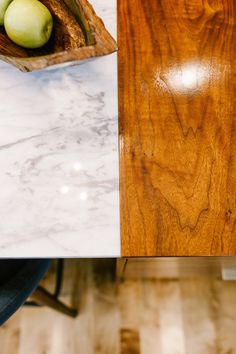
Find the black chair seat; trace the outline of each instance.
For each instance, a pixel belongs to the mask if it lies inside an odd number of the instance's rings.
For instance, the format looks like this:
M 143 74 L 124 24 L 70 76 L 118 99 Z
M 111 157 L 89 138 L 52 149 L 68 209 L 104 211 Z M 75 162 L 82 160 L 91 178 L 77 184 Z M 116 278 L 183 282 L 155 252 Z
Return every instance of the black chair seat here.
M 37 287 L 40 281 L 43 277 L 47 271 L 50 265 L 51 261 L 50 259 L 30 259 L 26 260 L 0 260 L 0 326 L 20 307 L 24 304 L 26 300 L 33 292 Z

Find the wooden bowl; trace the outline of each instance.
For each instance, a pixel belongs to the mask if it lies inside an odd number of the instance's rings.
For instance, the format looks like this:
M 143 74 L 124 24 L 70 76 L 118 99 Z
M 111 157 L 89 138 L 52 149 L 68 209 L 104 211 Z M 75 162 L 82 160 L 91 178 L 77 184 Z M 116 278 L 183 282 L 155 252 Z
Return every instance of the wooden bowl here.
M 53 33 L 49 41 L 44 47 L 37 49 L 25 49 L 13 43 L 7 36 L 3 27 L 0 28 L 0 59 L 1 59 L 15 66 L 23 71 L 33 71 L 64 63 L 73 63 L 83 61 L 86 59 L 109 54 L 117 50 L 117 46 L 115 41 L 107 31 L 102 21 L 96 14 L 92 7 L 87 0 L 41 0 L 49 9 L 53 15 L 54 23 Z

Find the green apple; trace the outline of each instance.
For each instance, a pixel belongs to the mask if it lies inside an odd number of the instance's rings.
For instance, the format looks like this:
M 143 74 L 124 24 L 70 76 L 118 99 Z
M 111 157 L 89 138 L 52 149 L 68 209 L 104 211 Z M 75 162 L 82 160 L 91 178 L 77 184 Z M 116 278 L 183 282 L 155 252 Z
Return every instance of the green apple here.
M 37 0 L 13 0 L 6 10 L 4 18 L 4 24 L 6 32 L 10 39 L 15 43 L 23 47 L 28 48 L 38 48 L 46 44 L 49 39 L 50 38 L 53 26 L 53 20 L 50 12 L 47 7 Z
M 13 0 L 0 0 L 0 25 L 3 25 L 4 23 L 4 16 L 7 9 L 9 5 L 12 1 Z

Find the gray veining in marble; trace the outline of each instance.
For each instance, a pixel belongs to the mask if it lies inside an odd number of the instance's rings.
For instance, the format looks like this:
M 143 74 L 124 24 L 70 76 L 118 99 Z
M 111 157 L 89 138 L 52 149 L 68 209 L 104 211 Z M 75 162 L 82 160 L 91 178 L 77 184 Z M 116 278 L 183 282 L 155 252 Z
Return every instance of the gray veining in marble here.
M 111 257 L 120 255 L 119 194 L 118 152 L 117 76 L 117 53 L 78 66 L 41 72 L 25 74 L 0 61 L 0 242 L 0 257 Z M 93 0 L 91 2 L 111 33 L 116 37 L 116 0 Z

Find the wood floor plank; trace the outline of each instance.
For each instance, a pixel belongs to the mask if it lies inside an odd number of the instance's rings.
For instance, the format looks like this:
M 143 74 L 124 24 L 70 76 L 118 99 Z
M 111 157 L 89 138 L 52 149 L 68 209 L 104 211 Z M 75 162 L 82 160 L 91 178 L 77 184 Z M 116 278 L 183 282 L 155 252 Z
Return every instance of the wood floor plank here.
M 236 28 L 236 4 L 234 0 L 187 0 L 119 0 L 118 5 L 119 84 L 120 158 L 121 222 L 122 256 L 227 256 L 236 254 L 236 109 L 234 94 L 235 88 Z
M 141 320 L 140 326 L 141 348 L 141 354 L 151 354 L 162 353 L 161 348 L 161 321 L 160 314 L 161 300 L 160 302 L 161 295 L 159 291 L 157 293 L 156 285 L 156 281 L 150 280 L 141 281 L 142 287 L 142 297 Z
M 137 331 L 139 330 L 140 321 L 142 308 L 142 286 L 141 281 L 134 281 L 125 281 L 120 284 L 119 289 L 119 301 L 121 317 L 121 328 L 127 329 L 131 329 Z
M 117 282 L 114 276 L 114 262 L 110 261 L 96 265 L 92 260 L 81 260 L 74 265 L 72 259 L 66 263 L 66 274 L 73 274 L 72 280 L 65 277 L 62 300 L 71 303 L 70 296 L 74 297 L 74 302 L 78 304 L 79 314 L 75 320 L 46 308 L 33 308 L 25 307 L 18 311 L 0 330 L 0 354 L 131 354 L 236 354 L 236 282 L 225 282 L 211 278 L 202 277 L 178 280 L 150 279 L 137 278 L 135 280 L 127 279 Z M 48 287 L 48 280 L 53 281 L 54 277 L 49 276 L 43 284 Z
M 142 283 L 139 281 L 134 281 L 130 280 L 119 283 L 119 295 L 120 319 L 120 334 L 121 350 L 121 354 L 128 354 L 129 352 L 132 354 L 141 354 L 140 341 L 140 331 L 142 311 Z
M 121 337 L 120 338 L 120 354 L 141 354 L 140 341 L 140 335 L 139 331 L 135 330 L 122 328 L 120 332 Z
M 179 281 L 157 281 L 156 285 L 157 301 L 159 300 L 160 304 L 159 311 L 160 322 L 161 354 L 189 354 L 189 352 L 185 351 L 185 335 L 183 327 L 182 309 L 181 306 L 182 305 L 180 292 Z
M 214 354 L 219 353 L 216 342 L 217 340 L 217 335 L 215 319 L 216 313 L 215 303 L 216 301 L 216 293 L 213 286 L 214 282 L 210 279 L 194 279 L 192 280 L 182 280 L 180 281 L 183 318 L 183 324 L 185 336 L 186 348 L 187 353 L 191 352 L 193 354 Z M 226 286 L 225 282 L 223 286 Z
M 21 328 L 21 313 L 17 313 L 14 317 L 9 320 L 3 327 L 0 327 L 0 350 L 1 354 L 18 354 L 19 344 L 20 346 Z
M 120 319 L 119 309 L 117 301 L 117 285 L 115 277 L 115 260 L 98 260 L 94 265 L 93 279 L 94 285 L 93 294 L 94 292 L 94 322 L 95 326 L 94 329 L 96 334 L 94 341 L 94 353 L 101 354 L 120 354 L 120 339 L 119 335 Z
M 236 305 L 236 282 L 230 281 L 225 283 L 218 281 L 214 281 L 214 292 L 215 296 L 214 309 L 214 319 L 216 330 L 216 346 L 219 353 L 232 354 L 236 354 Z
M 62 354 L 66 353 L 76 354 L 73 349 L 72 330 L 74 324 L 72 319 L 68 318 L 49 309 L 45 308 L 24 308 L 22 312 L 24 313 L 21 324 L 21 334 L 19 350 L 19 354 Z

